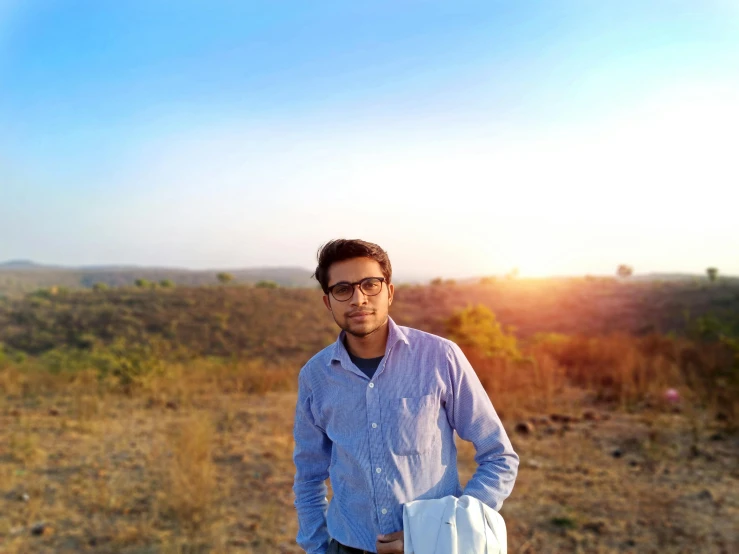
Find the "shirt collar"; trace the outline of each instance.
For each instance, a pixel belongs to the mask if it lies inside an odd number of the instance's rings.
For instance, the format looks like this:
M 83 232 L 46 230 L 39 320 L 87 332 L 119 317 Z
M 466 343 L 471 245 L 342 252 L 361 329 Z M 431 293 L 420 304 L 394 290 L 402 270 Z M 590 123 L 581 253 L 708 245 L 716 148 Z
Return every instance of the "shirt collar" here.
M 408 345 L 409 343 L 407 336 L 399 326 L 394 322 L 392 318 L 388 316 L 388 336 L 385 353 L 385 356 L 397 342 L 401 341 Z M 331 361 L 340 361 L 343 365 L 349 363 L 350 361 L 344 342 L 346 332 L 342 330 L 339 335 L 334 345 Z M 347 364 L 345 367 L 349 367 Z

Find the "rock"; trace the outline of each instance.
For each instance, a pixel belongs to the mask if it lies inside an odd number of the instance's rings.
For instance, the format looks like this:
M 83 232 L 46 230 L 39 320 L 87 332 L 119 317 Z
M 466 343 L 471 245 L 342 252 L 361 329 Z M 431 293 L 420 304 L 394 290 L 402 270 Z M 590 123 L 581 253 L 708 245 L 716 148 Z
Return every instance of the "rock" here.
M 586 523 L 582 526 L 583 530 L 592 532 L 596 534 L 602 534 L 606 529 L 606 523 L 603 521 L 592 521 Z
M 722 412 L 718 412 L 716 415 L 716 420 L 721 421 L 728 421 L 728 417 L 726 413 Z
M 588 421 L 596 421 L 599 419 L 598 415 L 595 411 L 591 410 L 586 410 L 588 411 L 583 412 L 582 417 L 583 420 Z
M 622 457 L 622 451 L 619 449 L 614 449 L 611 454 L 614 458 L 618 458 Z
M 725 437 L 719 432 L 717 432 L 710 436 L 710 440 L 713 441 L 720 441 L 725 440 Z
M 696 495 L 697 500 L 708 501 L 713 502 L 714 499 L 712 494 L 709 490 L 705 489 L 704 489 Z
M 639 464 L 637 460 L 630 460 L 628 463 L 630 467 L 637 467 Z
M 58 409 L 54 408 L 50 408 L 48 411 L 48 415 L 51 416 L 58 416 L 60 412 L 59 411 Z
M 514 430 L 517 434 L 528 435 L 533 434 L 534 430 L 534 425 L 529 422 L 524 421 L 520 421 L 515 425 Z
M 36 522 L 31 528 L 31 534 L 35 536 L 40 536 L 45 534 L 48 532 L 49 528 L 46 522 Z
M 24 494 L 19 495 L 19 500 L 24 501 L 22 502 L 27 502 L 30 500 L 30 496 L 26 493 L 22 493 Z
M 165 408 L 172 410 L 177 410 L 178 408 L 178 404 L 173 401 L 169 401 L 165 403 Z

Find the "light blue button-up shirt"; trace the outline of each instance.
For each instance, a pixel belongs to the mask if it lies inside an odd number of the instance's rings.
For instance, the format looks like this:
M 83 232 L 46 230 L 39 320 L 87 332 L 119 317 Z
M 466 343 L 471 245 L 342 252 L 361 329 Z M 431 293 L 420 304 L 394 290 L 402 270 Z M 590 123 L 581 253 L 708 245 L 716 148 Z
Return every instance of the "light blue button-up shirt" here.
M 391 318 L 385 356 L 371 380 L 351 362 L 341 334 L 335 343 L 318 353 L 301 369 L 294 425 L 296 474 L 293 488 L 299 525 L 297 543 L 309 554 L 326 553 L 330 535 L 344 545 L 375 552 L 376 536 L 402 530 L 403 504 L 415 500 L 469 494 L 498 511 L 511 492 L 516 478 L 519 460 L 485 390 L 475 372 L 458 346 L 449 340 L 417 330 L 396 325 Z M 473 442 L 476 451 L 477 470 L 463 491 L 459 482 L 454 429 L 461 438 Z M 327 501 L 326 478 L 331 480 L 333 495 L 331 502 Z

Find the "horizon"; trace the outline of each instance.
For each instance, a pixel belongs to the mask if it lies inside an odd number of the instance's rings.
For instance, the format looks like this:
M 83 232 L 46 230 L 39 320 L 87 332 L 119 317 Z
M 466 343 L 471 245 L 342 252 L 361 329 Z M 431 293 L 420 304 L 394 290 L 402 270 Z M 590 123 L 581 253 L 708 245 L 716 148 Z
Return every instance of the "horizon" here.
M 739 275 L 739 219 L 735 217 L 739 177 L 734 150 L 739 134 L 739 7 L 723 0 L 601 3 L 527 1 L 514 4 L 484 1 L 350 4 L 340 2 L 215 4 L 197 0 L 174 9 L 141 0 L 106 5 L 88 0 L 76 4 L 0 1 L 0 79 L 9 84 L 0 93 L 0 259 L 30 258 L 61 266 L 135 266 L 191 269 L 314 266 L 316 248 L 333 238 L 362 238 L 382 245 L 397 268 L 408 267 L 419 274 L 456 279 L 505 274 L 517 267 L 522 277 L 613 275 L 619 263 L 633 266 L 636 274 L 702 274 L 713 266 L 723 275 Z
M 205 273 L 212 272 L 228 272 L 270 270 L 299 270 L 311 274 L 314 270 L 300 265 L 248 266 L 195 268 L 181 266 L 131 265 L 115 264 L 74 266 L 76 265 L 52 265 L 27 259 L 16 259 L 12 260 L 0 260 L 0 271 L 46 270 L 94 272 L 99 271 L 163 271 Z M 471 274 L 452 277 L 443 274 L 425 275 L 413 274 L 409 272 L 398 272 L 397 268 L 393 267 L 393 283 L 422 284 L 440 278 L 444 280 L 472 281 L 490 277 L 505 279 L 509 276 L 505 273 L 491 274 Z M 513 279 L 520 280 L 533 280 L 593 278 L 616 278 L 616 271 L 609 274 L 565 274 L 534 276 L 518 275 Z M 635 270 L 629 279 L 652 278 L 658 279 L 666 277 L 677 278 L 698 278 L 707 277 L 706 272 L 700 273 L 672 272 L 640 272 Z M 738 279 L 739 275 L 728 274 L 719 272 L 719 279 Z

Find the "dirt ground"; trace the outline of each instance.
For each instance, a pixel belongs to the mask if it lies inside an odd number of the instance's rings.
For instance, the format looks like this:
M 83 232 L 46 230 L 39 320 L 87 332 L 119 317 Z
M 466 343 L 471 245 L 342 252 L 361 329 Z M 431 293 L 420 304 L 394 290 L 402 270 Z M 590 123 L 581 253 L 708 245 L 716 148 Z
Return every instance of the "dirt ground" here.
M 47 396 L 19 395 L 0 398 L 0 552 L 10 554 L 91 552 L 131 554 L 181 552 L 298 553 L 292 491 L 292 419 L 296 393 L 272 393 L 262 396 L 231 394 L 195 394 L 188 398 L 104 396 L 75 391 Z M 739 553 L 739 438 L 720 429 L 721 423 L 700 413 L 651 408 L 631 413 L 593 408 L 585 398 L 554 414 L 530 414 L 527 426 L 520 420 L 503 420 L 522 460 L 516 487 L 501 512 L 507 523 L 510 553 L 598 552 L 691 553 Z M 472 444 L 459 442 L 459 460 L 463 484 L 474 471 Z

